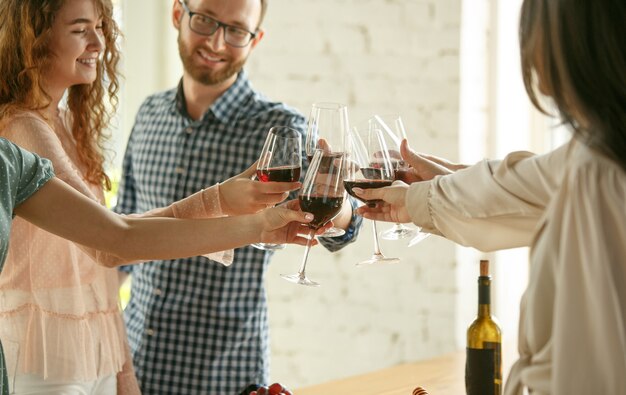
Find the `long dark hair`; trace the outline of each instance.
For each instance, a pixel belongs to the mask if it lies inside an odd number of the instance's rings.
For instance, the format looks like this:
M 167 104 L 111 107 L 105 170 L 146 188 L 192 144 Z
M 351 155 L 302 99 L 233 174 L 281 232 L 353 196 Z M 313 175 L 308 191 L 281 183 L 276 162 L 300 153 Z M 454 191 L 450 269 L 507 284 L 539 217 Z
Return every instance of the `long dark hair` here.
M 522 70 L 525 86 L 532 102 L 540 111 L 547 113 L 540 103 L 537 90 L 553 99 L 563 122 L 571 127 L 576 137 L 590 147 L 612 158 L 626 171 L 626 46 L 623 41 L 626 36 L 626 0 L 524 0 L 522 7 L 519 32 Z

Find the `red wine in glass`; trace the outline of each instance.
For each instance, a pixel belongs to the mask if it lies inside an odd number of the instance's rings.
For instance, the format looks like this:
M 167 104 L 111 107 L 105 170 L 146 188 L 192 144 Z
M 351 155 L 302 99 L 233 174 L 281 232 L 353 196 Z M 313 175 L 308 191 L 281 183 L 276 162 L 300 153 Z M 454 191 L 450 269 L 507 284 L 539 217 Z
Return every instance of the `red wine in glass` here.
M 389 152 L 382 134 L 382 130 L 369 122 L 353 128 L 351 133 L 347 137 L 347 152 L 348 158 L 344 179 L 344 187 L 349 194 L 371 207 L 377 205 L 378 199 L 364 199 L 354 193 L 354 188 L 372 189 L 390 186 L 394 180 L 394 169 Z M 387 257 L 380 251 L 376 221 L 372 221 L 372 228 L 374 239 L 374 252 L 369 259 L 357 263 L 357 265 L 386 264 L 397 263 L 400 259 Z
M 302 161 L 301 158 L 302 148 L 300 132 L 287 126 L 274 126 L 269 131 L 264 144 L 257 164 L 256 177 L 260 182 L 294 182 L 299 180 L 301 172 Z M 254 243 L 253 247 L 265 250 L 272 250 L 284 248 L 284 245 L 263 243 Z
M 309 230 L 308 239 L 300 268 L 296 274 L 282 274 L 281 277 L 293 283 L 309 286 L 320 286 L 318 283 L 307 278 L 305 271 L 312 240 L 314 239 L 317 228 L 318 229 L 340 213 L 345 194 L 342 178 L 345 166 L 344 155 L 339 156 L 329 161 L 327 169 L 322 169 L 321 165 L 324 153 L 321 149 L 316 151 L 304 179 L 303 185 L 298 195 L 300 208 L 305 212 L 313 214 L 313 220 L 308 224 Z
M 314 215 L 314 219 L 308 223 L 308 226 L 313 229 L 317 229 L 325 224 L 337 215 L 341 210 L 343 200 L 343 196 L 338 197 L 326 196 L 319 196 L 299 195 L 299 201 L 300 207 L 302 211 L 310 213 Z
M 258 180 L 262 182 L 296 182 L 300 179 L 301 167 L 297 166 L 298 167 L 280 167 L 257 169 L 257 172 L 256 172 Z
M 353 192 L 353 188 L 370 189 L 385 187 L 392 185 L 393 180 L 367 179 L 360 180 L 352 180 L 344 181 L 344 185 L 347 192 L 352 196 L 368 205 L 369 207 L 376 206 L 374 205 L 381 200 L 378 199 L 367 200 L 357 195 Z

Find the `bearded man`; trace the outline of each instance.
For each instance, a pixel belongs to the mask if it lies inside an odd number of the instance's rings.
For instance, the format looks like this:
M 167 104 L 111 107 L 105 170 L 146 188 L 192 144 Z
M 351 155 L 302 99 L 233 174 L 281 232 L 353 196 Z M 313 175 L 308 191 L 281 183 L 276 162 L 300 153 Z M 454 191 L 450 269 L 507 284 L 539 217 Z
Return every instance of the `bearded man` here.
M 295 110 L 281 103 L 270 101 L 253 89 L 243 69 L 246 59 L 263 38 L 264 31 L 260 28 L 268 0 L 174 0 L 171 19 L 178 32 L 178 44 L 184 72 L 177 88 L 149 96 L 139 109 L 127 147 L 116 211 L 120 213 L 144 212 L 157 207 L 164 207 L 199 190 L 240 173 L 257 160 L 269 129 L 278 125 L 290 126 L 302 133 L 306 130 L 305 118 Z M 151 262 L 122 269 L 133 274 L 131 299 L 124 313 L 136 372 L 143 394 L 236 394 L 250 383 L 269 384 L 269 342 L 267 307 L 264 277 L 272 252 L 248 247 L 236 250 L 233 264 L 227 267 L 201 257 L 173 260 L 165 263 Z M 333 222 L 347 231 L 343 237 L 320 239 L 327 249 L 335 251 L 355 240 L 361 219 L 355 215 L 351 204 L 345 204 L 342 212 Z M 228 208 L 229 200 L 225 198 L 218 203 L 224 208 Z

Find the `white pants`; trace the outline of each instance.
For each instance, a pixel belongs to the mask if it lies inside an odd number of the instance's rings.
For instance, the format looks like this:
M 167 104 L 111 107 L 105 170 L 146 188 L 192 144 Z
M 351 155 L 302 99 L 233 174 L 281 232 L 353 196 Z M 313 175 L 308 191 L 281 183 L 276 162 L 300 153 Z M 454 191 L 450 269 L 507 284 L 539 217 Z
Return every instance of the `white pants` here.
M 116 375 L 112 375 L 104 377 L 95 381 L 87 382 L 69 382 L 50 380 L 45 380 L 39 376 L 28 374 L 23 375 L 17 375 L 15 379 L 15 385 L 10 394 L 21 395 L 116 395 L 117 389 Z

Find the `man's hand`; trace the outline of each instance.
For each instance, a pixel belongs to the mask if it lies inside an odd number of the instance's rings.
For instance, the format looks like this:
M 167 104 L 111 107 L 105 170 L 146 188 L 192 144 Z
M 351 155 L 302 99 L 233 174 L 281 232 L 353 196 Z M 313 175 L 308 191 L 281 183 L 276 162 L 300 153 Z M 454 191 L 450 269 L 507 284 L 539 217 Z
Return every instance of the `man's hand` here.
M 296 190 L 301 187 L 301 183 L 297 182 L 260 182 L 251 179 L 256 174 L 257 162 L 240 174 L 231 178 L 220 184 L 219 191 L 220 205 L 224 214 L 231 216 L 245 214 L 255 213 L 268 207 L 271 207 L 281 202 L 287 198 L 290 191 Z
M 354 188 L 353 192 L 365 200 L 380 200 L 375 207 L 362 206 L 356 211 L 365 218 L 380 221 L 400 223 L 405 223 L 412 222 L 406 208 L 406 194 L 408 190 L 408 185 L 400 181 L 396 181 L 392 186 L 382 188 L 368 189 Z

